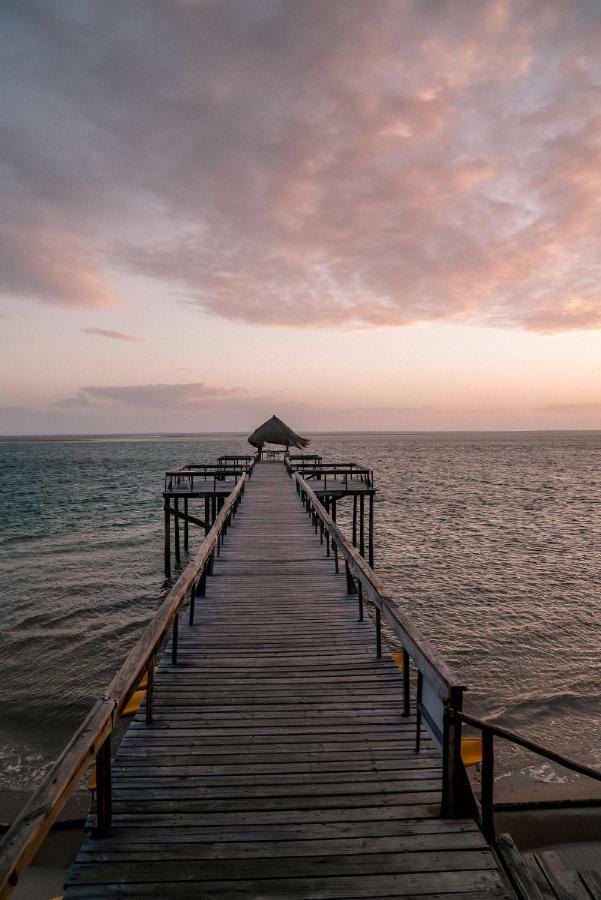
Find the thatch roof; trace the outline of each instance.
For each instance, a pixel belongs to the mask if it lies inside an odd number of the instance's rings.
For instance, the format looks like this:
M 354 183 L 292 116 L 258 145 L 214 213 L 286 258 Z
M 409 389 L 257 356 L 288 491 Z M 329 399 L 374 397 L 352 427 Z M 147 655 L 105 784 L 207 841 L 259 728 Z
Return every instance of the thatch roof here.
M 304 438 L 298 435 L 281 420 L 274 415 L 267 421 L 260 426 L 249 436 L 248 441 L 254 447 L 261 449 L 265 443 L 287 446 L 286 447 L 294 446 L 300 449 L 305 447 L 310 443 L 309 439 Z

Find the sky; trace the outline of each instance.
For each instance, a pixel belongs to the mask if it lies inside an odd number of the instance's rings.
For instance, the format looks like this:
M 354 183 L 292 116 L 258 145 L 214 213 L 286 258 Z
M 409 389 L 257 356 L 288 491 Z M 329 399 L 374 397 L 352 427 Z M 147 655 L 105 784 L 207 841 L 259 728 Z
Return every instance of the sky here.
M 146 0 L 2 0 L 0 18 L 0 434 L 250 430 L 275 411 L 297 430 L 415 430 L 601 428 L 601 4 L 595 0 Z

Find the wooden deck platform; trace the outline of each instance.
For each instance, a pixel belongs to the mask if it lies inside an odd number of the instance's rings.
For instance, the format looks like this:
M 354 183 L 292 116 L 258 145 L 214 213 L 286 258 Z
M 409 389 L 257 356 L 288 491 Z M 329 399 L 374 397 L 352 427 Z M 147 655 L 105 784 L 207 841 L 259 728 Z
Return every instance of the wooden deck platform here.
M 402 678 L 389 656 L 376 660 L 374 631 L 369 622 L 358 623 L 356 599 L 347 594 L 344 574 L 337 576 L 282 465 L 258 465 L 208 583 L 206 598 L 198 599 L 194 626 L 180 626 L 178 665 L 172 666 L 169 651 L 162 657 L 156 677 L 154 722 L 147 727 L 142 706 L 118 750 L 113 769 L 113 822 L 110 835 L 86 840 L 69 875 L 64 897 L 141 896 L 215 898 L 365 898 L 369 897 L 496 898 L 513 896 L 498 872 L 495 859 L 473 820 L 440 819 L 440 757 L 426 736 L 419 756 L 413 750 L 415 719 L 402 717 Z
M 235 487 L 235 481 L 231 479 L 214 479 L 210 478 L 206 480 L 195 478 L 193 482 L 183 477 L 180 482 L 174 484 L 165 494 L 171 497 L 204 497 L 216 495 L 223 497 L 227 497 Z M 346 479 L 328 477 L 327 482 L 317 479 L 311 480 L 311 486 L 318 496 L 324 495 L 337 497 L 367 495 L 374 493 L 374 489 L 358 478 L 350 478 Z M 280 469 L 282 465 L 279 461 L 275 463 L 263 463 L 262 466 L 273 465 Z
M 225 498 L 231 493 L 235 486 L 236 482 L 231 478 L 217 479 L 210 478 L 205 480 L 197 478 L 192 482 L 186 478 L 182 478 L 180 482 L 173 484 L 172 488 L 165 491 L 165 496 L 174 497 L 193 498 L 219 496 Z

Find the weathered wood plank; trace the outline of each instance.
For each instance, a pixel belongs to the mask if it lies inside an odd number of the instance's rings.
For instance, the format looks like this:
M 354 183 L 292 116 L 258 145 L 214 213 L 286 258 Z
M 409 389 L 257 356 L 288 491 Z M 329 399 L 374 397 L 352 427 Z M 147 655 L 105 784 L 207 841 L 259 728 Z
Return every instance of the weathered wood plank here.
M 223 898 L 286 898 L 290 900 L 322 900 L 330 898 L 411 897 L 427 897 L 431 900 L 437 900 L 452 895 L 453 900 L 498 900 L 509 897 L 496 872 L 459 871 L 450 873 L 426 872 L 384 875 L 344 876 L 328 878 L 326 885 L 322 877 L 235 880 L 202 883 L 203 896 Z M 113 883 L 106 886 L 101 893 L 98 883 L 69 892 L 75 897 L 122 896 L 179 896 L 198 897 L 199 885 L 184 881 L 185 875 L 180 866 L 179 879 L 170 882 L 166 892 L 164 881 L 154 882 Z
M 543 897 L 532 874 L 525 861 L 519 852 L 509 834 L 502 834 L 498 836 L 497 848 L 509 877 L 514 885 L 521 900 L 543 900 Z
M 261 857 L 260 861 L 244 858 L 237 859 L 235 865 L 236 877 L 245 880 L 259 877 L 263 879 L 280 877 L 297 878 L 313 874 L 323 878 L 345 875 L 377 875 L 422 872 L 427 866 L 427 871 L 440 873 L 441 881 L 451 872 L 468 870 L 473 871 L 496 871 L 495 861 L 488 850 L 430 851 L 426 856 L 411 851 L 385 853 L 300 857 Z M 182 866 L 179 860 L 157 857 L 135 861 L 131 859 L 124 860 L 117 854 L 105 854 L 99 853 L 92 864 L 79 861 L 71 867 L 70 879 L 75 883 L 98 883 L 118 881 L 134 881 L 139 883 L 161 880 L 168 882 L 182 880 Z M 229 860 L 207 858 L 201 859 L 188 856 L 185 863 L 185 876 L 188 881 L 214 881 L 231 879 L 232 866 Z
M 265 858 L 326 856 L 469 850 L 487 850 L 487 844 L 478 832 L 452 832 L 429 835 L 383 836 L 371 834 L 368 841 L 363 837 L 340 839 L 313 839 L 280 841 L 275 835 L 264 841 L 252 841 L 224 842 L 214 838 L 211 842 L 186 839 L 154 840 L 145 836 L 144 842 L 120 839 L 91 841 L 78 857 L 81 863 L 105 862 L 125 858 L 129 861 L 161 859 L 177 860 Z
M 405 818 L 401 820 L 388 820 L 341 822 L 316 822 L 285 824 L 221 824 L 216 827 L 209 825 L 177 825 L 167 828 L 162 823 L 144 824 L 138 821 L 136 825 L 117 825 L 112 829 L 111 836 L 94 840 L 94 846 L 110 846 L 125 843 L 150 843 L 154 841 L 180 843 L 188 841 L 195 843 L 272 842 L 279 845 L 295 841 L 356 839 L 370 837 L 388 837 L 395 836 L 412 839 L 432 835 L 471 834 L 475 841 L 483 841 L 481 833 L 472 820 L 446 820 L 422 818 Z

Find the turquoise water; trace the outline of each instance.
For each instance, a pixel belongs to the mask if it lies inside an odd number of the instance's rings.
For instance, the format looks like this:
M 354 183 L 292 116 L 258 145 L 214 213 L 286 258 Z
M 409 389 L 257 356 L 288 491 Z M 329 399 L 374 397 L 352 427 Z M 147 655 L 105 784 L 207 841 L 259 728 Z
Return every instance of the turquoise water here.
M 601 765 L 601 669 L 599 607 L 601 576 L 601 433 L 572 432 L 535 434 L 378 434 L 314 435 L 311 448 L 329 460 L 350 459 L 373 466 L 378 492 L 376 507 L 376 566 L 401 603 L 449 659 L 469 687 L 467 708 L 490 716 L 593 764 Z M 104 686 L 165 594 L 162 566 L 162 472 L 179 464 L 214 460 L 220 453 L 248 452 L 243 436 L 223 436 L 0 444 L 0 498 L 3 522 L 0 537 L 0 710 L 0 787 L 22 788 L 35 784 Z M 548 766 L 540 776 L 551 781 L 561 776 Z M 344 504 L 339 504 L 339 520 L 346 522 Z M 508 758 L 503 766 L 526 765 Z

